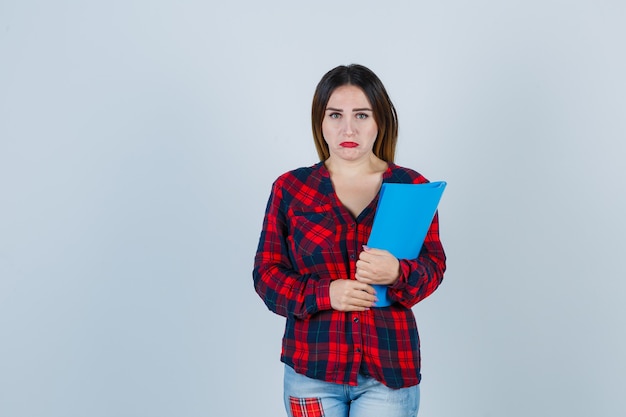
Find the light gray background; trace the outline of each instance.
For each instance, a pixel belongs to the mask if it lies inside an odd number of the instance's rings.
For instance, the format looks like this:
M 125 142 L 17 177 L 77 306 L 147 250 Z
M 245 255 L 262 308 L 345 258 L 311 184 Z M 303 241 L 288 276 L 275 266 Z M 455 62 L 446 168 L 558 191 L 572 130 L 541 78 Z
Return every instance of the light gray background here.
M 283 319 L 268 312 L 252 288 L 251 269 L 270 183 L 283 171 L 316 162 L 309 121 L 310 102 L 316 82 L 330 67 L 355 62 L 367 65 L 381 77 L 398 109 L 401 128 L 397 162 L 449 184 L 440 208 L 442 237 L 449 259 L 445 282 L 433 296 L 415 308 L 423 344 L 422 417 L 618 416 L 626 414 L 625 258 L 626 59 L 624 53 L 626 6 L 619 0 L 408 1 L 404 2 L 357 1 L 74 1 L 0 0 L 0 416 L 45 416 L 283 416 L 280 353 Z

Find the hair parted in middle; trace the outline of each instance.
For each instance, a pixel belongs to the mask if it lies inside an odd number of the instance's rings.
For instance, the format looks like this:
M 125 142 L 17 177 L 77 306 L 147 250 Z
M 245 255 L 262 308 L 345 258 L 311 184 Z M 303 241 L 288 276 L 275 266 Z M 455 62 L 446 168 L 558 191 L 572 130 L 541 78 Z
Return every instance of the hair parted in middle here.
M 378 127 L 378 134 L 374 144 L 373 151 L 377 157 L 387 162 L 394 162 L 398 131 L 398 123 L 396 111 L 381 80 L 371 70 L 364 66 L 356 64 L 345 66 L 339 66 L 331 70 L 324 75 L 318 84 L 314 94 L 312 106 L 312 128 L 316 149 L 321 161 L 325 161 L 330 155 L 328 146 L 323 136 L 322 129 L 322 124 L 329 99 L 336 88 L 348 85 L 356 86 L 362 90 L 372 106 L 373 115 Z

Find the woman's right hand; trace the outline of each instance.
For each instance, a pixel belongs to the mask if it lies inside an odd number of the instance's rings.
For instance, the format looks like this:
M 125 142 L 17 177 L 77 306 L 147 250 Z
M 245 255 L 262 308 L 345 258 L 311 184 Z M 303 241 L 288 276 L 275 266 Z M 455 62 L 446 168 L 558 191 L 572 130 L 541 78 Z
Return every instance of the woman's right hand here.
M 331 282 L 330 287 L 330 299 L 332 308 L 339 311 L 365 311 L 372 307 L 377 300 L 374 288 L 370 285 L 362 283 L 358 281 L 345 279 L 339 279 Z

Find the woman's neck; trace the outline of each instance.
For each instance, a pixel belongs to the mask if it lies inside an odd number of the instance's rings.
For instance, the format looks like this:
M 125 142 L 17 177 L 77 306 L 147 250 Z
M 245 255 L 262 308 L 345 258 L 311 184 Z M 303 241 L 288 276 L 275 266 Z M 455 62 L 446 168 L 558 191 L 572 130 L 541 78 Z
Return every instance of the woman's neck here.
M 384 172 L 387 168 L 388 164 L 384 161 L 380 159 L 373 154 L 371 154 L 368 158 L 352 161 L 348 161 L 337 158 L 330 157 L 325 161 L 325 165 L 331 176 L 336 175 L 344 177 L 355 177 Z

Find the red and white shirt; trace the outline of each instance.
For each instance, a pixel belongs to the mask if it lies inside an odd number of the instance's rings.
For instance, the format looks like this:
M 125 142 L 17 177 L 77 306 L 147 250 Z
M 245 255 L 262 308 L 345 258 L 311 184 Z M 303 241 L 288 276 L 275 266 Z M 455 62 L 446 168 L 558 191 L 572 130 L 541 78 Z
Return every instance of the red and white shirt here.
M 359 369 L 366 369 L 368 374 L 392 388 L 413 386 L 421 382 L 419 338 L 412 307 L 435 291 L 443 279 L 446 257 L 439 238 L 438 214 L 434 218 L 417 259 L 400 259 L 401 278 L 388 288 L 388 296 L 393 302 L 390 307 L 375 308 L 362 312 L 342 312 L 331 309 L 329 293 L 330 282 L 339 279 L 354 279 L 359 253 L 367 242 L 372 227 L 378 196 L 355 219 L 341 203 L 334 191 L 328 171 L 322 162 L 311 167 L 300 168 L 281 175 L 274 183 L 267 206 L 255 260 L 253 274 L 255 289 L 270 310 L 287 318 L 280 359 L 296 371 L 309 377 L 335 383 L 356 385 Z M 418 172 L 389 163 L 382 181 L 388 183 L 428 183 Z

